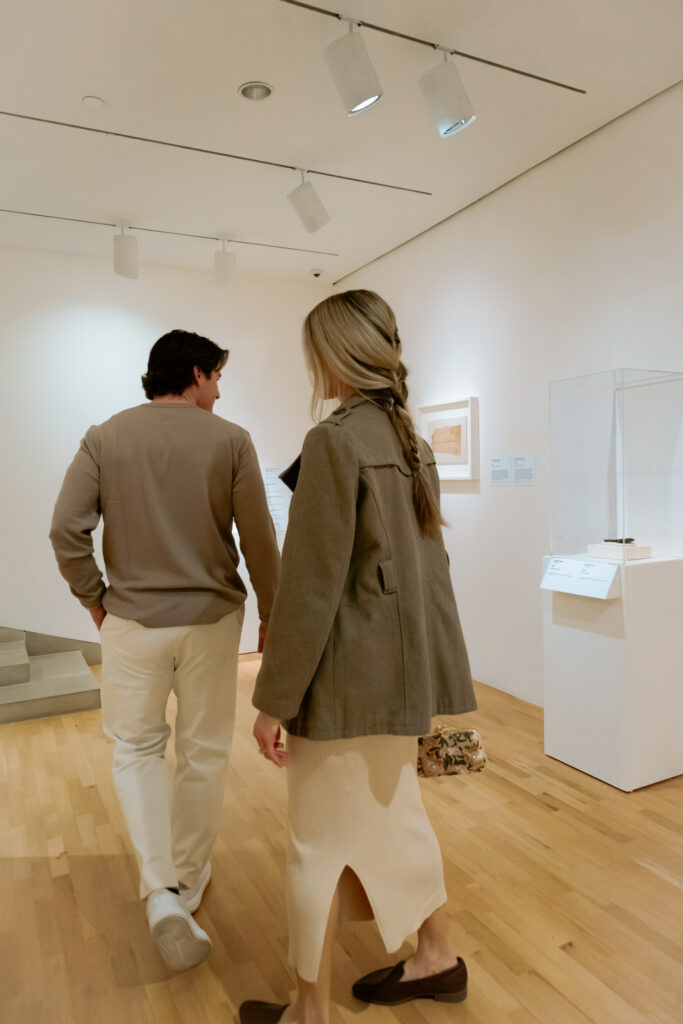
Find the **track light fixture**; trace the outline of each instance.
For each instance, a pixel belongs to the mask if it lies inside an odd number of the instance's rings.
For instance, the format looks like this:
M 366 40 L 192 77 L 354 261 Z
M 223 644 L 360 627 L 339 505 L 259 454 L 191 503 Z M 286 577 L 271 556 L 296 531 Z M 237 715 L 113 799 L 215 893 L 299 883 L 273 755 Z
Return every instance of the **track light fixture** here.
M 217 285 L 227 286 L 231 284 L 236 274 L 237 267 L 236 254 L 226 249 L 226 240 L 222 238 L 222 249 L 214 252 L 214 280 Z
M 421 76 L 420 85 L 440 136 L 448 137 L 459 132 L 476 119 L 473 109 L 456 68 L 448 59 L 448 52 L 443 50 L 443 62 Z
M 326 47 L 325 56 L 330 71 L 348 116 L 355 116 L 373 105 L 382 97 L 383 91 L 362 38 L 353 22 L 349 22 L 349 32 Z
M 330 221 L 330 217 L 311 182 L 305 180 L 305 171 L 300 168 L 301 184 L 286 196 L 306 231 L 310 233 L 317 231 Z
M 348 23 L 350 33 L 326 47 L 325 56 L 348 115 L 353 116 L 377 102 L 382 97 L 382 89 L 358 30 L 362 28 L 444 52 L 444 62 L 421 77 L 420 84 L 442 138 L 456 134 L 476 119 L 472 106 L 455 67 L 447 59 L 454 55 L 559 88 L 583 94 L 586 90 L 520 69 L 384 26 L 349 17 L 341 12 L 317 6 L 308 0 L 280 0 L 290 6 Z
M 138 242 L 135 236 L 124 233 L 125 229 L 121 225 L 121 233 L 113 237 L 113 248 L 114 270 L 117 275 L 136 280 L 139 276 L 138 253 Z
M 208 235 L 134 225 L 130 225 L 129 230 L 167 236 L 183 238 L 203 239 L 214 242 L 223 242 L 223 251 L 215 255 L 229 257 L 214 261 L 214 270 L 219 263 L 223 274 L 228 267 L 228 274 L 236 272 L 236 258 L 234 253 L 225 251 L 227 242 L 233 245 L 237 245 L 332 257 L 337 257 L 340 253 L 280 245 L 275 243 L 233 238 L 226 239 L 212 235 Z M 137 237 L 124 234 L 125 228 L 121 226 L 121 234 L 113 236 L 114 260 L 114 269 L 117 274 L 133 278 L 138 278 Z M 100 226 L 109 230 L 118 227 L 116 223 L 79 218 L 41 212 L 0 208 L 0 215 L 5 214 L 71 223 Z

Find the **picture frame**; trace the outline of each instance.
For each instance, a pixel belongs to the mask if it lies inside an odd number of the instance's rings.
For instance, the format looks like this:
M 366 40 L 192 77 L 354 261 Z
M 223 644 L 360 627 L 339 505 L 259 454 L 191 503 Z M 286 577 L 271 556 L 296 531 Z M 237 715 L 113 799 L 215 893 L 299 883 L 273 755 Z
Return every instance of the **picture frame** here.
M 419 433 L 431 446 L 435 456 L 438 475 L 441 480 L 479 480 L 479 442 L 478 397 L 469 397 L 448 403 L 419 407 L 418 412 Z

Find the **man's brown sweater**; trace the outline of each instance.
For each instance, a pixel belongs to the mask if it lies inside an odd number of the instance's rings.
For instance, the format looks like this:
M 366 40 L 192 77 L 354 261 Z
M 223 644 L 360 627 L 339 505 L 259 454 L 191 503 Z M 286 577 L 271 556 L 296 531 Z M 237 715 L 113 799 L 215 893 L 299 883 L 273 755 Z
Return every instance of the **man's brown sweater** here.
M 239 426 L 190 404 L 154 402 L 126 410 L 88 430 L 67 473 L 55 507 L 50 536 L 60 569 L 74 594 L 87 609 L 103 604 L 107 612 L 152 627 L 213 623 L 239 607 L 245 601 L 246 589 L 237 571 L 239 557 L 232 531 L 233 519 L 239 533 L 240 545 L 258 601 L 259 617 L 267 623 L 279 577 L 279 552 L 256 454 L 248 433 Z M 93 555 L 92 532 L 103 515 L 103 553 L 109 584 L 105 583 Z

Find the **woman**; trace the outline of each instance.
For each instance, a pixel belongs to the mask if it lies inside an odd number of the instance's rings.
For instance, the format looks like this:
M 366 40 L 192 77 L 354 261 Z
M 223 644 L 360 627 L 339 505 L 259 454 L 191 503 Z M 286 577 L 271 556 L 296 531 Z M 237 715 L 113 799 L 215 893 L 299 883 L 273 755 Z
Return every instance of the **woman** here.
M 466 967 L 450 946 L 442 863 L 438 843 L 423 808 L 416 773 L 417 737 L 429 730 L 432 715 L 471 711 L 476 705 L 441 532 L 437 474 L 430 446 L 417 436 L 407 405 L 406 375 L 394 314 L 375 292 L 355 290 L 332 296 L 315 307 L 304 323 L 304 350 L 314 385 L 313 406 L 332 396 L 342 400 L 335 413 L 308 432 L 300 457 L 282 477 L 294 489 L 280 582 L 252 702 L 260 712 L 253 730 L 262 753 L 279 766 L 287 765 L 289 800 L 287 889 L 290 929 L 290 959 L 297 971 L 298 994 L 291 1006 L 249 1002 L 240 1007 L 241 1024 L 324 1024 L 328 1021 L 332 944 L 340 907 L 347 909 L 352 894 L 365 895 L 389 952 L 398 949 L 408 934 L 419 931 L 418 950 L 411 959 L 358 980 L 353 994 L 371 1003 L 394 1004 L 421 997 L 458 1002 L 466 997 Z M 286 752 L 280 740 L 281 726 L 289 733 Z

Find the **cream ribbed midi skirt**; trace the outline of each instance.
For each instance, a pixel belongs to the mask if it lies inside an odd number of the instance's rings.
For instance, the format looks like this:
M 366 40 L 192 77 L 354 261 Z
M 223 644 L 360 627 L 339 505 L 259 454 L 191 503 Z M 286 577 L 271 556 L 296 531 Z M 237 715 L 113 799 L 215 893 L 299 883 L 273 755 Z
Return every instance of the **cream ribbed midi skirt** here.
M 312 983 L 317 979 L 323 943 L 333 895 L 345 867 L 350 868 L 360 881 L 388 952 L 394 952 L 446 898 L 440 848 L 423 805 L 416 771 L 417 737 L 378 735 L 318 742 L 289 735 L 287 742 L 289 761 L 287 772 L 289 802 L 287 858 L 287 891 L 290 941 L 289 958 L 301 978 Z M 342 887 L 342 918 L 358 918 L 349 905 L 349 891 Z

